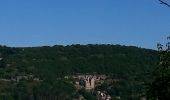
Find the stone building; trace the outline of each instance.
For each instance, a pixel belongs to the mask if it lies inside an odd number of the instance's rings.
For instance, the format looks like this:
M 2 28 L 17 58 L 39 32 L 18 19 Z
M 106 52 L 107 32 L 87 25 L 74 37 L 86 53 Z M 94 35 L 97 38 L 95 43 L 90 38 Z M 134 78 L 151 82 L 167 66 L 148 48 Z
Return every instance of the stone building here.
M 86 90 L 90 90 L 95 88 L 95 79 L 92 77 L 86 77 L 85 81 L 84 79 L 85 83 L 85 88 Z
M 106 93 L 99 91 L 97 93 L 97 99 L 100 100 L 111 100 L 112 99 L 111 96 L 106 94 Z

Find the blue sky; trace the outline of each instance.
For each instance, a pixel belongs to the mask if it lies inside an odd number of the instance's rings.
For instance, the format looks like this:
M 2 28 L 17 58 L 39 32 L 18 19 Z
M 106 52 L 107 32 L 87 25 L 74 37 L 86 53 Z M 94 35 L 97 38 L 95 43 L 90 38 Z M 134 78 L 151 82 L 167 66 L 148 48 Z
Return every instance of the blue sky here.
M 164 43 L 166 39 L 170 32 L 170 8 L 163 5 L 159 4 L 158 0 L 0 0 L 0 44 L 3 45 L 19 47 L 28 46 L 39 46 L 46 45 L 65 44 L 63 45 L 72 44 L 117 44 L 138 46 L 139 47 L 155 49 L 156 47 L 156 43 L 160 42 Z

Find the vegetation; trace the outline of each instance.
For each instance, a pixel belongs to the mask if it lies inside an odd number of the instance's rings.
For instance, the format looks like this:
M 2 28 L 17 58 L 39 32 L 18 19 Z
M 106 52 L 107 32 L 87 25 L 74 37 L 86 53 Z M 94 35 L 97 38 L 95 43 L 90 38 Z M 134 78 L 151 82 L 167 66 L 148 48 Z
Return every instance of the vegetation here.
M 78 73 L 94 73 L 111 75 L 112 79 L 119 80 L 118 82 L 109 83 L 105 83 L 101 86 L 97 87 L 96 90 L 104 90 L 108 92 L 113 97 L 120 97 L 124 100 L 136 100 L 145 93 L 146 90 L 144 85 L 151 81 L 153 76 L 149 73 L 156 69 L 157 63 L 157 51 L 130 46 L 110 45 L 91 45 L 93 44 L 85 45 L 80 45 L 71 45 L 67 46 L 57 45 L 51 47 L 47 46 L 39 47 L 12 48 L 3 46 L 0 47 L 0 58 L 4 58 L 0 62 L 0 99 L 5 100 L 71 100 L 77 96 L 75 95 L 82 95 L 89 100 L 96 99 L 94 95 L 87 93 L 83 90 L 77 91 L 74 86 L 69 80 L 65 80 L 63 77 L 67 75 L 72 75 Z M 19 81 L 14 81 L 19 77 L 26 77 Z M 25 79 L 29 78 L 29 80 Z
M 163 46 L 162 44 L 158 44 L 159 54 L 159 59 L 160 57 L 159 62 L 160 62 L 158 68 L 153 72 L 156 73 L 154 81 L 151 83 L 147 94 L 148 98 L 148 99 L 153 100 L 169 100 L 170 98 L 170 42 L 168 41 L 166 45 L 166 49 L 164 51 Z M 166 39 L 170 40 L 170 37 L 169 37 Z

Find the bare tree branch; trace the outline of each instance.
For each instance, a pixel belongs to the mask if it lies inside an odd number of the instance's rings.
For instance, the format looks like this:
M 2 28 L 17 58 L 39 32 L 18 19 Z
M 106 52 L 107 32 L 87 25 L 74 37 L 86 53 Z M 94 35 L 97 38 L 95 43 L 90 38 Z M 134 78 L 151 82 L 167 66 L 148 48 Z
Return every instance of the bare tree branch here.
M 167 3 L 167 2 L 163 0 L 159 0 L 161 4 L 163 4 L 169 7 L 170 7 L 170 3 Z

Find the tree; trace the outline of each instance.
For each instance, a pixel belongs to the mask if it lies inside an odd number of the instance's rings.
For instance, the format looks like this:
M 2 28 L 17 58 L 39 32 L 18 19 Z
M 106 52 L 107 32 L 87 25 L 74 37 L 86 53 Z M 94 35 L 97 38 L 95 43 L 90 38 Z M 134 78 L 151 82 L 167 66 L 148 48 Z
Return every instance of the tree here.
M 169 2 L 166 0 L 159 0 L 160 4 L 163 4 L 169 7 L 170 7 L 170 2 Z
M 166 48 L 164 49 L 162 44 L 158 44 L 159 58 L 160 62 L 159 60 L 159 66 L 155 72 L 157 73 L 157 74 L 154 80 L 150 85 L 150 87 L 148 91 L 147 92 L 147 96 L 149 100 L 170 100 L 170 41 L 169 43 L 170 37 L 167 37 L 168 41 L 166 44 Z

